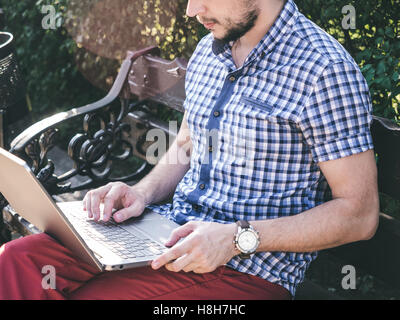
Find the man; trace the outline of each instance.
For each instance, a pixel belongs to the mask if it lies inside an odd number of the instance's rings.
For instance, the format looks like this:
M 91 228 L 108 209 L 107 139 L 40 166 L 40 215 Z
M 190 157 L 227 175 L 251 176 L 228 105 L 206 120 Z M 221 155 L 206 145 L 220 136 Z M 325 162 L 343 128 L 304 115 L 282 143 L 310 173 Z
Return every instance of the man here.
M 118 222 L 140 215 L 147 206 L 183 225 L 172 233 L 166 244 L 171 249 L 152 262 L 151 267 L 98 274 L 87 265 L 75 259 L 71 253 L 46 235 L 28 237 L 5 245 L 0 254 L 1 298 L 31 298 L 190 299 L 289 299 L 295 295 L 297 285 L 303 280 L 305 271 L 320 250 L 373 237 L 377 226 L 379 206 L 373 145 L 370 133 L 371 109 L 368 88 L 355 62 L 339 44 L 300 13 L 292 0 L 188 0 L 187 16 L 196 17 L 211 33 L 201 40 L 188 65 L 186 80 L 185 114 L 176 140 L 151 173 L 133 187 L 120 183 L 112 183 L 87 193 L 83 202 L 90 218 L 109 220 L 115 207 L 113 219 Z M 57 269 L 57 290 L 40 289 L 41 267 L 48 264 Z M 170 160 L 177 154 L 188 154 L 190 162 Z M 173 194 L 173 204 L 156 204 Z M 98 206 L 104 202 L 103 217 Z M 211 136 L 210 131 L 219 133 Z

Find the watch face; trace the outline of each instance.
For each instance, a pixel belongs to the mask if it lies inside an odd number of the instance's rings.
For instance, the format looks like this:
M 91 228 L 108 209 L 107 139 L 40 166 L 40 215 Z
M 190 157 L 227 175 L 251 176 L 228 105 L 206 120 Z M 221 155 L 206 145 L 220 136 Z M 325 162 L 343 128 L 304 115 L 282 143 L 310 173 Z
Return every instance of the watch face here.
M 241 249 L 246 252 L 250 252 L 254 251 L 257 246 L 257 239 L 256 235 L 253 232 L 247 231 L 241 234 L 238 240 L 238 244 Z

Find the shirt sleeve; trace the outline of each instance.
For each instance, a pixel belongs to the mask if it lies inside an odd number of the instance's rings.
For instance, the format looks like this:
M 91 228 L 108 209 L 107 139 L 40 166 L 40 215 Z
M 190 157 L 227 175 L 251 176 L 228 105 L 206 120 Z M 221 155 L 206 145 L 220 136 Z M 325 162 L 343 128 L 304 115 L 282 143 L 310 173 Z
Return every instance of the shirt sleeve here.
M 300 115 L 299 124 L 304 136 L 305 141 L 310 148 L 313 160 L 317 163 L 340 158 L 363 152 L 374 148 L 370 128 L 372 121 L 372 108 L 368 85 L 359 68 L 351 62 L 337 62 L 327 67 L 317 82 L 307 102 Z

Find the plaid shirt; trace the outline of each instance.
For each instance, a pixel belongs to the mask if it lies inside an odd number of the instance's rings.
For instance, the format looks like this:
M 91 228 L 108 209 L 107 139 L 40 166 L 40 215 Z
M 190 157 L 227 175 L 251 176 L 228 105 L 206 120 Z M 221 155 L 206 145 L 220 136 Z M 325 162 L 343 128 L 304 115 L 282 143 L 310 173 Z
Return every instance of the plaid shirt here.
M 232 59 L 231 44 L 224 44 L 214 40 L 211 34 L 201 40 L 189 62 L 186 77 L 186 100 L 184 105 L 193 145 L 190 168 L 177 187 L 171 204 L 149 206 L 180 224 L 195 220 L 231 223 L 240 220 L 266 220 L 299 214 L 331 199 L 331 190 L 318 166 L 319 162 L 336 159 L 373 149 L 370 131 L 371 115 L 371 105 L 368 86 L 357 65 L 352 58 L 338 42 L 301 14 L 292 0 L 288 0 L 279 17 L 269 31 L 249 55 L 241 68 L 236 68 Z M 296 286 L 303 280 L 306 269 L 318 253 L 270 252 L 257 252 L 248 259 L 234 258 L 226 265 L 239 271 L 260 277 L 287 288 L 294 297 Z

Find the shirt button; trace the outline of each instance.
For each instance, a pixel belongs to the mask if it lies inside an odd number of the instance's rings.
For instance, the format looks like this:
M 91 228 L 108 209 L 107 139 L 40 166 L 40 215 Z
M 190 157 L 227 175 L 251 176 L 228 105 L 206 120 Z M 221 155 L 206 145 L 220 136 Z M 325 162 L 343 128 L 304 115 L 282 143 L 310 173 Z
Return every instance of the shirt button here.
M 209 146 L 208 150 L 210 151 L 208 152 L 213 152 L 213 147 L 211 146 Z
M 197 204 L 193 204 L 192 207 L 193 209 L 197 211 L 198 209 L 199 211 L 199 206 Z
M 220 112 L 218 111 L 214 111 L 214 113 L 213 113 L 215 117 L 219 117 L 220 116 Z
M 199 187 L 201 190 L 205 189 L 205 184 L 200 184 Z
M 229 79 L 229 81 L 234 82 L 236 79 L 236 77 L 234 76 L 230 76 Z

